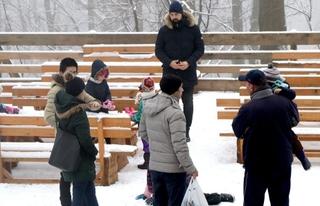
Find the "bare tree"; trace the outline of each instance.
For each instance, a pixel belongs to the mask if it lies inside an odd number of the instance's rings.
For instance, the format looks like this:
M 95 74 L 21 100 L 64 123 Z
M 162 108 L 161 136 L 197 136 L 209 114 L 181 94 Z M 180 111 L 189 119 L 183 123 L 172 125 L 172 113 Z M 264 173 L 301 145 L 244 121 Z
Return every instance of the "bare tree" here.
M 55 2 L 51 2 L 51 0 L 44 0 L 45 14 L 46 14 L 47 22 L 48 31 L 51 32 L 55 31 L 55 27 L 54 23 L 55 17 L 55 10 L 56 6 Z
M 312 0 L 290 0 L 286 5 L 286 7 L 294 13 L 288 15 L 302 15 L 305 19 L 308 27 L 310 31 L 313 31 L 312 22 L 312 13 L 313 9 L 312 4 Z

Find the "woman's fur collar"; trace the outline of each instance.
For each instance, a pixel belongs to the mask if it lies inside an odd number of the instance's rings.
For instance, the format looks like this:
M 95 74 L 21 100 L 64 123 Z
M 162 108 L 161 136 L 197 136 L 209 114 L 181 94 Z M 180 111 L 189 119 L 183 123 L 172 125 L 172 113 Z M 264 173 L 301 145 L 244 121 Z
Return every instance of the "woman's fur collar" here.
M 54 82 L 54 84 L 57 84 L 63 87 L 64 87 L 65 83 L 63 76 L 59 74 L 54 74 L 53 73 L 52 78 Z
M 184 11 L 182 15 L 184 16 L 182 17 L 185 17 L 189 23 L 189 25 L 187 26 L 192 27 L 196 25 L 195 17 L 189 12 L 185 11 Z M 167 13 L 164 17 L 164 23 L 169 29 L 173 29 L 173 25 L 171 20 L 170 19 L 169 13 Z

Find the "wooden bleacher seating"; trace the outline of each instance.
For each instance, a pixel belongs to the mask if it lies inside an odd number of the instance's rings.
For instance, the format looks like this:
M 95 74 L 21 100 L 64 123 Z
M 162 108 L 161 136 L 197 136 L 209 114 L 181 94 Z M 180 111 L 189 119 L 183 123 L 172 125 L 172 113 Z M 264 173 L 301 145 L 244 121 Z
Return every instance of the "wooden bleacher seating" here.
M 20 107 L 27 106 L 33 106 L 39 110 L 43 110 L 46 104 L 47 98 L 47 94 L 50 88 L 50 83 L 42 82 L 37 83 L 0 83 L 3 85 L 4 91 L 0 96 L 0 102 L 10 104 L 14 104 L 12 105 Z M 116 83 L 109 83 L 111 93 L 117 109 L 118 111 L 122 111 L 126 107 L 136 107 L 134 100 L 135 96 L 138 91 L 138 84 L 120 85 Z
M 25 142 L 27 139 L 35 136 L 43 138 L 54 138 L 55 134 L 54 129 L 47 125 L 43 119 L 43 115 L 14 115 L 0 114 L 0 136 L 10 139 L 18 140 L 21 142 L 0 142 L 0 183 L 52 183 L 57 182 L 57 180 L 47 179 L 37 179 L 25 178 L 27 179 L 15 178 L 4 166 L 4 162 L 15 162 L 19 161 L 26 162 L 47 162 L 53 145 L 52 141 L 48 143 L 30 142 Z M 118 180 L 117 172 L 128 163 L 127 156 L 136 154 L 135 153 L 138 147 L 129 145 L 106 145 L 104 139 L 106 136 L 117 143 L 125 143 L 136 144 L 136 130 L 132 128 L 129 116 L 123 115 L 89 116 L 91 136 L 98 139 L 97 147 L 99 151 L 97 158 L 97 163 L 99 164 L 99 168 L 96 180 L 97 184 L 105 185 L 109 185 Z

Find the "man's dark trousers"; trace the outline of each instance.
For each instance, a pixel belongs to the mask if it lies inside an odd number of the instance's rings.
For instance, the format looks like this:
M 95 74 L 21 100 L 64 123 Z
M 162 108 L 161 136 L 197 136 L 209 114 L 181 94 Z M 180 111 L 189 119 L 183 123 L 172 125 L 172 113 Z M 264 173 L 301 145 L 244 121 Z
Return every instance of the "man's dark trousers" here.
M 98 204 L 95 191 L 95 186 L 93 181 L 83 181 L 81 182 L 73 182 L 73 199 L 72 206 L 98 206 Z
M 150 171 L 152 181 L 153 191 L 153 205 L 156 206 L 176 206 L 181 205 L 185 192 L 186 173 L 167 173 L 154 171 Z
M 291 177 L 291 167 L 286 169 L 280 169 L 276 171 L 260 172 L 255 172 L 245 171 L 244 184 L 244 206 L 263 206 L 265 193 L 268 188 L 269 197 L 271 206 L 289 206 L 290 181 Z
M 184 90 L 182 94 L 183 110 L 184 113 L 186 118 L 186 124 L 187 136 L 192 123 L 193 113 L 193 91 L 194 87 L 192 86 L 190 87 L 183 87 Z

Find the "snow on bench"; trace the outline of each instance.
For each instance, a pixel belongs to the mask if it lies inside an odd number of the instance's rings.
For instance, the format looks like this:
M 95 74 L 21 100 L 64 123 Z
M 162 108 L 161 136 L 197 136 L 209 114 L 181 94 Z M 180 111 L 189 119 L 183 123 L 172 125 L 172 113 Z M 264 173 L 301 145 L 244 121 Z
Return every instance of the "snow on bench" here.
M 39 151 L 27 151 L 23 152 L 13 151 L 1 151 L 1 158 L 6 159 L 14 159 L 27 161 L 28 160 L 32 161 L 34 159 L 38 159 L 36 160 L 42 159 L 46 160 L 49 159 L 51 152 Z M 104 155 L 105 158 L 109 158 L 111 157 L 111 153 L 107 152 L 105 152 Z M 95 157 L 99 158 L 99 154 Z
M 2 142 L 1 141 L 0 146 L 1 151 L 14 151 L 24 153 L 29 151 L 36 152 L 51 152 L 53 145 L 53 143 L 49 143 L 31 142 Z M 105 144 L 105 152 L 112 153 L 133 153 L 137 150 L 137 146 L 130 145 L 112 144 Z M 99 150 L 98 144 L 95 144 L 96 148 Z

